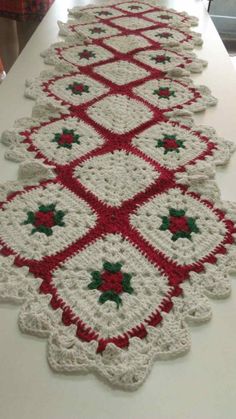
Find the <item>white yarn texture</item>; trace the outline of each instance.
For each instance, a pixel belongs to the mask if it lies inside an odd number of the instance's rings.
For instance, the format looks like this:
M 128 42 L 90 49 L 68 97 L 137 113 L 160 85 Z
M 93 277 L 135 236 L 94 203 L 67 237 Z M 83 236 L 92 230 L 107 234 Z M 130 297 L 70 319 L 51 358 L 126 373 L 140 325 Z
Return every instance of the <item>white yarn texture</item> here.
M 42 72 L 38 78 L 26 82 L 25 96 L 35 100 L 32 115 L 17 121 L 13 129 L 2 133 L 1 141 L 6 147 L 5 158 L 20 163 L 18 180 L 0 185 L 0 301 L 20 304 L 19 327 L 24 332 L 48 339 L 47 354 L 51 368 L 61 372 L 93 372 L 106 379 L 111 385 L 130 390 L 138 388 L 147 377 L 154 361 L 168 359 L 185 354 L 190 348 L 190 324 L 200 324 L 212 318 L 209 298 L 226 298 L 230 293 L 229 273 L 235 269 L 236 206 L 222 201 L 214 179 L 216 166 L 226 164 L 234 150 L 233 143 L 218 137 L 214 128 L 194 125 L 194 114 L 216 105 L 217 101 L 206 86 L 194 86 L 190 74 L 203 71 L 208 62 L 198 58 L 192 50 L 202 45 L 201 35 L 190 28 L 198 24 L 197 18 L 159 6 L 155 1 L 115 1 L 85 7 L 75 7 L 71 11 L 68 23 L 58 22 L 62 41 L 52 45 L 41 54 L 49 69 Z

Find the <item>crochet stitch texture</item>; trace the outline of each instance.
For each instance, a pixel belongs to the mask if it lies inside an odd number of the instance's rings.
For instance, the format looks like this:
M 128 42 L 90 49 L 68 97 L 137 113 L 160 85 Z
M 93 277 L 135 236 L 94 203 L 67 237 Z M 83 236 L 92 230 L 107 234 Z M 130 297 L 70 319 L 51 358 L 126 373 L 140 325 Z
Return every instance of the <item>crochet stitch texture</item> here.
M 207 87 L 194 85 L 190 77 L 191 73 L 201 72 L 207 64 L 190 51 L 203 43 L 200 34 L 191 30 L 191 26 L 197 25 L 197 18 L 162 7 L 153 1 L 116 1 L 70 10 L 71 19 L 66 23 L 59 22 L 60 33 L 66 40 L 55 44 L 42 54 L 46 64 L 53 66 L 34 80 L 27 80 L 25 94 L 36 101 L 31 117 L 17 121 L 14 130 L 3 132 L 1 142 L 8 146 L 5 157 L 20 163 L 18 181 L 0 185 L 1 210 L 0 215 L 0 300 L 20 303 L 19 326 L 23 332 L 48 338 L 48 360 L 53 369 L 60 371 L 97 372 L 112 385 L 135 390 L 146 378 L 155 359 L 175 358 L 190 349 L 190 324 L 197 324 L 211 319 L 211 309 L 208 298 L 224 298 L 230 294 L 229 272 L 235 267 L 235 206 L 221 201 L 214 179 L 215 166 L 226 164 L 234 148 L 231 142 L 218 137 L 213 128 L 194 125 L 193 114 L 217 103 Z

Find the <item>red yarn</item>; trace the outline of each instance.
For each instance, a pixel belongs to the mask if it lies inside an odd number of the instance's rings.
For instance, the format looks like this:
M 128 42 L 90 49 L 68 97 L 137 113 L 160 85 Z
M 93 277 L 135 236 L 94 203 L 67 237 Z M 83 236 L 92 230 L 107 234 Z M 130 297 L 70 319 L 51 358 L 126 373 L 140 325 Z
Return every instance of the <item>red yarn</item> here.
M 185 216 L 181 217 L 170 216 L 169 222 L 170 221 L 169 229 L 172 234 L 176 233 L 180 231 L 186 232 L 190 232 L 191 231 L 189 227 L 187 219 Z
M 53 227 L 55 224 L 54 217 L 54 213 L 53 211 L 45 212 L 39 211 L 35 213 L 35 219 L 34 223 L 35 227 L 38 227 L 42 225 L 49 228 Z
M 74 138 L 72 134 L 65 134 L 63 133 L 60 137 L 59 141 L 57 142 L 61 145 L 66 144 L 72 144 L 74 140 Z
M 164 147 L 167 149 L 177 149 L 179 147 L 177 143 L 174 139 L 165 138 L 164 143 Z
M 98 288 L 101 291 L 113 291 L 119 294 L 123 291 L 122 282 L 123 276 L 122 272 L 113 273 L 106 271 L 104 272 L 103 272 L 101 276 L 103 281 L 102 285 Z

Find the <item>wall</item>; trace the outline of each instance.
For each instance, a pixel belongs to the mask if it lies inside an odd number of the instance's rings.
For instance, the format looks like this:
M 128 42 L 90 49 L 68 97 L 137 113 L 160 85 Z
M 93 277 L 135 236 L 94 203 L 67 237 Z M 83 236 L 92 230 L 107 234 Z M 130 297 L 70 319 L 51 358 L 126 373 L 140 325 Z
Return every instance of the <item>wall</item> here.
M 228 34 L 232 36 L 236 37 L 236 0 L 213 0 L 211 4 L 210 14 L 219 32 Z

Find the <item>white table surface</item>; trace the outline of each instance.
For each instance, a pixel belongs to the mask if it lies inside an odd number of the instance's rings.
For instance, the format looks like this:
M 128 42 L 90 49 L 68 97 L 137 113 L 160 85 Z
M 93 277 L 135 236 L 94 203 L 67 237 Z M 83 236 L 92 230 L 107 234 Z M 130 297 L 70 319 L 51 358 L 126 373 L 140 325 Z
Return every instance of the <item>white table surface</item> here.
M 112 389 L 93 375 L 63 375 L 52 372 L 46 361 L 46 341 L 19 333 L 17 322 L 18 306 L 0 305 L 0 419 L 7 419 L 106 419 L 110 418 L 139 419 L 234 419 L 236 415 L 236 278 L 232 278 L 233 282 L 231 298 L 223 301 L 212 301 L 213 317 L 210 323 L 192 328 L 192 350 L 185 356 L 176 360 L 156 362 L 149 377 L 143 386 L 135 392 L 126 392 Z M 209 60 L 209 65 L 202 75 L 194 75 L 195 83 L 208 85 L 219 100 L 218 106 L 194 117 L 196 123 L 210 125 L 217 129 L 219 134 L 236 142 L 236 73 L 220 39 L 200 0 L 163 0 L 158 3 L 199 16 L 201 23 L 197 30 L 203 33 L 204 46 L 198 53 L 199 57 Z M 57 40 L 57 20 L 66 20 L 67 8 L 79 4 L 87 4 L 74 0 L 57 0 L 20 56 L 0 88 L 0 131 L 11 127 L 16 118 L 31 115 L 33 102 L 24 98 L 23 93 L 25 79 L 37 76 L 40 70 L 46 68 L 39 53 Z M 217 179 L 222 192 L 223 199 L 236 201 L 235 175 L 236 169 L 236 154 L 232 159 L 228 167 L 217 171 Z M 18 165 L 3 159 L 4 147 L 0 147 L 0 172 L 1 180 L 15 180 Z

